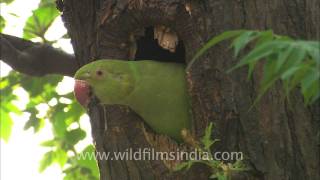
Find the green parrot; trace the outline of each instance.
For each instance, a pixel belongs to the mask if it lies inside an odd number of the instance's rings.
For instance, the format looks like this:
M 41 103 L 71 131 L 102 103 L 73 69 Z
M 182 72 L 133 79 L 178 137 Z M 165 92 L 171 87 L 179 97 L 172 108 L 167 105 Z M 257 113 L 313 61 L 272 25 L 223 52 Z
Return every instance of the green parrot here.
M 79 103 L 86 107 L 89 103 L 91 94 L 93 94 L 99 99 L 102 104 L 109 105 L 126 105 L 142 117 L 145 122 L 157 133 L 167 135 L 179 142 L 182 142 L 181 129 L 191 130 L 191 116 L 189 100 L 187 92 L 185 73 L 185 65 L 174 63 L 168 63 L 148 60 L 136 61 L 108 60 L 97 60 L 82 67 L 76 72 L 75 77 L 76 81 L 74 90 L 75 96 Z

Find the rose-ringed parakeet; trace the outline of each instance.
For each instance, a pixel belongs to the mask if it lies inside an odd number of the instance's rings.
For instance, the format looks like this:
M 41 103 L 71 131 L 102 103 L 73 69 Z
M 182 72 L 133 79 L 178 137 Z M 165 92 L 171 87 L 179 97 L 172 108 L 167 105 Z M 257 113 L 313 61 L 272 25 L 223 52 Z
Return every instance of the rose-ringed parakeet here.
M 76 83 L 75 84 L 75 96 L 81 105 L 87 106 L 90 99 L 89 94 L 92 93 L 99 99 L 102 104 L 109 105 L 126 105 L 142 117 L 145 122 L 157 133 L 167 135 L 180 142 L 182 141 L 181 130 L 184 129 L 190 130 L 191 126 L 191 122 L 190 107 L 188 99 L 185 75 L 185 65 L 174 63 L 167 63 L 149 60 L 137 61 L 107 60 L 98 60 L 81 67 L 75 74 Z

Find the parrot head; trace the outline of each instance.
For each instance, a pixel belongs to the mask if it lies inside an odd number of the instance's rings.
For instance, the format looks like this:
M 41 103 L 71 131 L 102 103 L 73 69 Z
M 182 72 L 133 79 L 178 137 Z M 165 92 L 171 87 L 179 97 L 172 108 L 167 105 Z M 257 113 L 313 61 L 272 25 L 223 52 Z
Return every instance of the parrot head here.
M 102 104 L 125 104 L 125 100 L 128 95 L 133 91 L 135 83 L 134 75 L 131 67 L 128 61 L 112 60 L 98 60 L 83 66 L 76 73 L 74 77 L 75 79 L 74 93 L 76 98 L 81 105 L 87 107 L 90 101 L 91 96 L 94 95 L 99 99 Z

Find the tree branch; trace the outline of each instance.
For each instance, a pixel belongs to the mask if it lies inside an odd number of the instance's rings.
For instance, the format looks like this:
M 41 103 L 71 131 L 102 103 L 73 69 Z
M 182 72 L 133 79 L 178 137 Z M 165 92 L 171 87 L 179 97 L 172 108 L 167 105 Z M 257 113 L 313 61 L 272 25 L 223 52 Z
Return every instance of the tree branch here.
M 15 70 L 20 72 L 26 74 L 33 76 L 43 76 L 49 74 L 60 74 L 62 75 L 73 76 L 78 68 L 77 62 L 74 56 L 66 53 L 60 50 L 56 49 L 49 45 L 45 44 L 35 43 L 12 36 L 3 34 L 0 34 L 0 40 L 1 52 L 0 59 L 9 65 Z

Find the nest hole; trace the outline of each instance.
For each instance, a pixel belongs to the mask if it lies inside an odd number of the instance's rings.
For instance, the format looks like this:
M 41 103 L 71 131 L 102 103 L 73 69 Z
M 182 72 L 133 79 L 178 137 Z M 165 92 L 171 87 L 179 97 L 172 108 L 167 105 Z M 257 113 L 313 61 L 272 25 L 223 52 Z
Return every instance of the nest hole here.
M 135 60 L 153 60 L 165 62 L 185 63 L 186 61 L 185 52 L 185 48 L 182 40 L 179 40 L 177 36 L 176 39 L 177 42 L 174 49 L 167 49 L 160 44 L 159 40 L 160 38 L 156 39 L 155 36 L 155 31 L 157 31 L 157 28 L 151 27 L 146 27 L 145 30 L 144 36 L 140 37 L 137 41 L 137 51 L 135 55 Z M 168 40 L 171 41 L 171 39 Z

